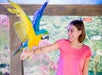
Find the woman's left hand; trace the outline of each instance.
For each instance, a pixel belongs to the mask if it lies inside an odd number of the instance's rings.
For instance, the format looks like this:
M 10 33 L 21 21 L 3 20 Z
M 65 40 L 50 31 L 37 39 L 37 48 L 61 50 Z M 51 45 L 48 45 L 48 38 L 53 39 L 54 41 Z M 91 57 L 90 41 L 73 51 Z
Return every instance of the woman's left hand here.
M 33 51 L 27 48 L 24 48 L 20 57 L 21 60 L 23 60 L 27 58 L 28 57 L 33 55 Z

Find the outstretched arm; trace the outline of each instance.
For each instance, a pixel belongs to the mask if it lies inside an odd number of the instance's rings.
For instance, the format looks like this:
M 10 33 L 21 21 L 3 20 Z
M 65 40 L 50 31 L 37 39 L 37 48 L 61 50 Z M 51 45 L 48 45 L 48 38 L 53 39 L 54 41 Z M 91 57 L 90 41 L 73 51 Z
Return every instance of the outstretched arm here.
M 53 51 L 58 49 L 58 45 L 57 42 L 53 44 L 51 44 L 51 45 L 40 48 L 34 49 L 35 50 L 31 49 L 33 50 L 26 49 L 28 50 L 23 50 L 23 53 L 21 55 L 21 60 L 23 60 L 29 56 L 31 56 L 35 54 L 45 53 Z
M 52 44 L 51 45 L 40 48 L 38 48 L 33 51 L 35 53 L 33 54 L 45 53 L 53 51 L 58 49 L 58 44 L 56 43 Z

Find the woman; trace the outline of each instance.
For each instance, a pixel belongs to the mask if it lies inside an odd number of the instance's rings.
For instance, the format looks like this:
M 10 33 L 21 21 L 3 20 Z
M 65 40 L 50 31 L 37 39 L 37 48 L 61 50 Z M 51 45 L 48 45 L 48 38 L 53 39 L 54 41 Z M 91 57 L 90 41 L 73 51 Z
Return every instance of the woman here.
M 91 52 L 90 47 L 82 43 L 84 41 L 85 37 L 85 30 L 83 21 L 79 20 L 75 20 L 71 22 L 68 26 L 68 39 L 63 39 L 59 40 L 53 44 L 45 47 L 34 49 L 36 50 L 24 50 L 23 55 L 22 53 L 21 58 L 22 60 L 31 55 L 40 53 L 44 53 L 57 50 L 59 49 L 60 51 L 60 58 L 58 63 L 58 67 L 57 74 L 55 75 L 88 75 L 88 67 L 89 61 L 91 54 Z

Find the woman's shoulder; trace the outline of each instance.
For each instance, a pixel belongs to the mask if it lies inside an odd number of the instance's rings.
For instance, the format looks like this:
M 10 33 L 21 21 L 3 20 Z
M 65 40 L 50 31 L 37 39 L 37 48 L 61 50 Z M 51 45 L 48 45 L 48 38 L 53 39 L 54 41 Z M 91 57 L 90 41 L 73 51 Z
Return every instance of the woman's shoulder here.
M 61 39 L 56 42 L 66 43 L 64 42 L 69 42 L 69 40 L 67 39 Z
M 90 50 L 90 46 L 86 45 L 85 43 L 84 46 L 85 50 Z
M 63 48 L 63 46 L 65 46 L 68 42 L 68 40 L 66 39 L 61 39 L 57 41 L 57 42 L 59 49 Z
M 91 50 L 90 46 L 84 44 L 84 52 L 86 56 L 87 57 L 91 56 L 92 53 Z

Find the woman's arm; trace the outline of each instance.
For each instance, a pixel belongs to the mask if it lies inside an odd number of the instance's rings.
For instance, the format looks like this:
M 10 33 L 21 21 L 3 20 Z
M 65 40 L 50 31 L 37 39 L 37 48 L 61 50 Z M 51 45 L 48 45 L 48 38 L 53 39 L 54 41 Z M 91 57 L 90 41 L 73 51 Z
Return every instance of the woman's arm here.
M 51 44 L 51 45 L 40 48 L 35 49 L 33 50 L 34 49 L 30 50 L 29 49 L 23 50 L 23 51 L 21 55 L 21 60 L 23 60 L 29 56 L 31 56 L 35 54 L 44 53 L 50 52 L 58 49 L 58 45 L 57 42 L 53 44 Z
M 45 53 L 53 51 L 58 49 L 58 44 L 56 43 L 52 44 L 51 45 L 40 48 L 38 48 L 32 51 L 34 51 L 34 54 Z
M 88 75 L 88 68 L 90 57 L 86 58 L 85 61 L 83 70 L 83 74 L 81 75 Z

